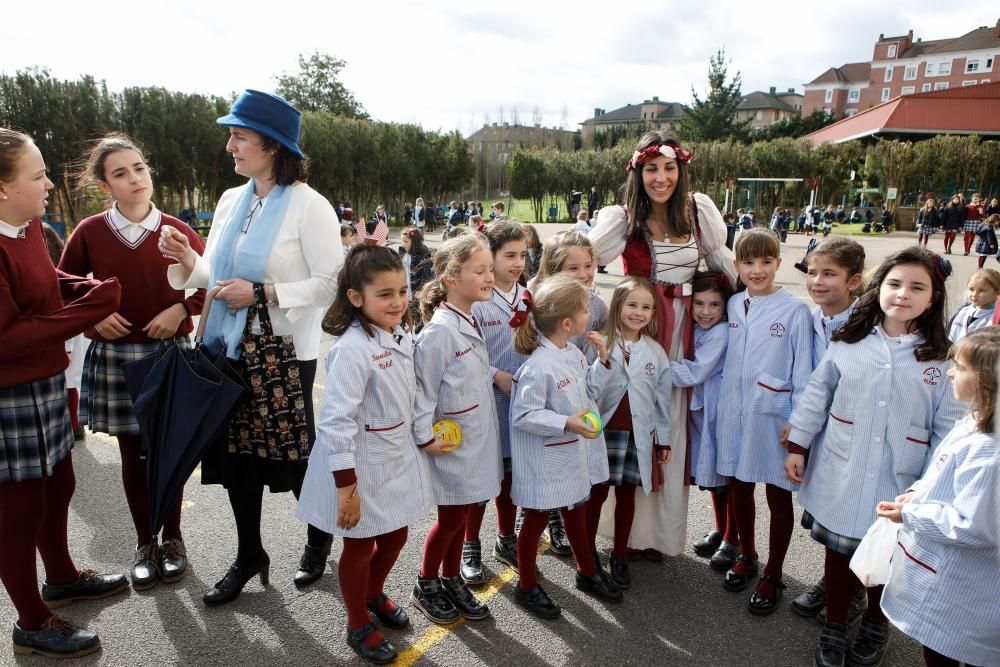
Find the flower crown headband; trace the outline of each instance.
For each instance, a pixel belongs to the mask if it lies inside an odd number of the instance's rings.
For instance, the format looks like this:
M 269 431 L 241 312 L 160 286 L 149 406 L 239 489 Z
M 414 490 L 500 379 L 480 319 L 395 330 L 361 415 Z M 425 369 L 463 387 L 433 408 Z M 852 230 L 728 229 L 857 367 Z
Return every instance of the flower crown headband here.
M 640 151 L 635 151 L 625 167 L 626 171 L 634 170 L 638 167 L 662 155 L 662 156 L 682 162 L 686 165 L 692 158 L 693 154 L 678 146 L 674 146 L 667 144 L 654 144 Z

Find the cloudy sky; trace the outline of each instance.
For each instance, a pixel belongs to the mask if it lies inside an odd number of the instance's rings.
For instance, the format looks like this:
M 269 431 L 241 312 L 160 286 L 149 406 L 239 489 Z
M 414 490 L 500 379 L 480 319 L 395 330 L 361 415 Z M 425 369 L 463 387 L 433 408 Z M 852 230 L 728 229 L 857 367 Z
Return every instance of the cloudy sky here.
M 995 25 L 1000 15 L 995 3 L 978 0 L 883 2 L 873 0 L 737 2 L 679 0 L 652 2 L 509 0 L 350 0 L 344 3 L 305 2 L 301 0 L 227 2 L 185 0 L 136 2 L 48 0 L 44 3 L 6 3 L 0 17 L 0 70 L 8 74 L 29 66 L 43 66 L 62 79 L 88 74 L 105 80 L 114 91 L 133 84 L 224 95 L 246 88 L 274 90 L 274 74 L 296 70 L 298 54 L 321 50 L 348 61 L 341 78 L 375 119 L 418 123 L 429 129 L 458 129 L 467 135 L 487 121 L 499 121 L 501 106 L 509 122 L 515 107 L 522 123 L 530 123 L 537 112 L 546 126 L 566 124 L 572 130 L 599 106 L 608 110 L 657 95 L 662 100 L 690 102 L 692 86 L 704 90 L 709 56 L 722 46 L 732 59 L 731 72 L 742 72 L 744 93 L 773 86 L 798 89 L 829 67 L 869 59 L 878 34 L 904 34 L 910 29 L 925 39 L 955 37 L 982 25 Z

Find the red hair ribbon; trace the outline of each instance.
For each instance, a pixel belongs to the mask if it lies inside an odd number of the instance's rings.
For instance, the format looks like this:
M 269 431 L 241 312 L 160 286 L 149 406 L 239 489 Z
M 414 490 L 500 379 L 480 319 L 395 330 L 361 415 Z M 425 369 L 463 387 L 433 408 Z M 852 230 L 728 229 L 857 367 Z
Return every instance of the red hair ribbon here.
M 938 253 L 930 252 L 937 277 L 943 284 L 952 272 L 952 267 L 950 263 L 942 258 Z
M 527 319 L 533 303 L 531 293 L 527 290 L 525 290 L 520 301 L 520 306 L 515 311 L 509 322 L 510 327 L 515 329 L 520 327 Z
M 667 158 L 674 159 L 686 165 L 692 159 L 693 154 L 678 146 L 667 144 L 654 144 L 640 151 L 635 151 L 625 167 L 626 171 L 633 170 L 642 165 L 662 155 Z

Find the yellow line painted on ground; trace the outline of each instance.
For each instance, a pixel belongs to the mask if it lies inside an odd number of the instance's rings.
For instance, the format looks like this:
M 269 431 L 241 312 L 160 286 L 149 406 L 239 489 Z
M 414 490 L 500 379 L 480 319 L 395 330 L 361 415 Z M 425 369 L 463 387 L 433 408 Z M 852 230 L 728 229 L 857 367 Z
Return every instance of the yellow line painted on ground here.
M 444 639 L 453 631 L 464 623 L 466 619 L 462 618 L 448 626 L 439 626 L 435 625 L 427 630 L 419 639 L 400 652 L 394 664 L 398 667 L 411 667 L 429 650 Z M 504 572 L 494 577 L 482 588 L 476 592 L 476 597 L 485 604 L 516 576 L 512 568 L 506 568 Z M 539 545 L 538 554 L 544 553 L 548 547 L 548 541 L 541 541 Z

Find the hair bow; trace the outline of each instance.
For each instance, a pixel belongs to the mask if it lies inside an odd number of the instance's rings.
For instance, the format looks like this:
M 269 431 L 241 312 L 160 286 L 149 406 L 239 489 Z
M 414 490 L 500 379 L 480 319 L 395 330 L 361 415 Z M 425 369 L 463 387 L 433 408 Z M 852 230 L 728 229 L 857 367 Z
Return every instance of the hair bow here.
M 936 253 L 931 252 L 932 261 L 938 278 L 941 282 L 945 282 L 947 278 L 951 275 L 953 269 L 951 263 Z
M 676 160 L 686 165 L 693 157 L 692 153 L 678 146 L 667 144 L 655 144 L 639 151 L 635 151 L 625 167 L 626 171 L 634 170 L 639 166 L 653 160 L 661 155 L 668 158 Z
M 510 327 L 515 329 L 520 327 L 527 319 L 533 304 L 531 293 L 525 289 L 522 296 L 519 304 L 509 322 Z

